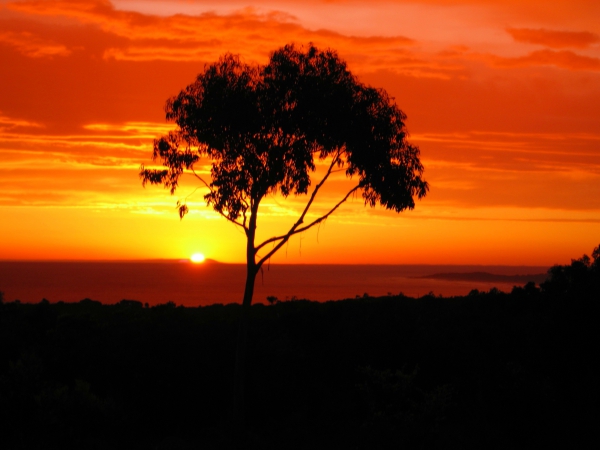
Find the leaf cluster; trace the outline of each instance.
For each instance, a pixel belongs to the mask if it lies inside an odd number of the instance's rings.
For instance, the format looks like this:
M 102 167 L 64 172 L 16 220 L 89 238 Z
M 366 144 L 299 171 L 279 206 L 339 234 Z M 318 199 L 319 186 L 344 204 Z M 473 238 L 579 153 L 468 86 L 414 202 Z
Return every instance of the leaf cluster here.
M 282 196 L 306 194 L 311 184 L 311 173 L 316 170 L 315 159 L 331 158 L 332 162 L 326 177 L 334 170 L 345 170 L 347 177 L 358 177 L 357 188 L 361 189 L 366 204 L 373 206 L 380 204 L 397 212 L 414 207 L 414 197 L 423 198 L 429 186 L 422 178 L 423 167 L 419 159 L 419 149 L 406 141 L 405 116 L 385 91 L 368 87 L 357 80 L 334 51 L 321 51 L 311 45 L 303 49 L 288 45 L 272 53 L 269 63 L 263 66 L 245 64 L 237 55 L 226 54 L 198 75 L 196 81 L 168 100 L 165 107 L 167 120 L 175 122 L 178 129 L 154 141 L 153 159 L 160 161 L 165 169 L 148 169 L 142 166 L 140 175 L 144 183 L 162 184 L 174 192 L 183 173 L 190 169 L 209 190 L 204 198 L 216 211 L 230 220 L 245 227 L 247 214 L 255 215 L 261 200 L 267 195 L 279 192 Z M 194 165 L 204 158 L 210 161 L 210 179 L 205 179 L 194 171 Z M 181 215 L 188 211 L 180 208 Z

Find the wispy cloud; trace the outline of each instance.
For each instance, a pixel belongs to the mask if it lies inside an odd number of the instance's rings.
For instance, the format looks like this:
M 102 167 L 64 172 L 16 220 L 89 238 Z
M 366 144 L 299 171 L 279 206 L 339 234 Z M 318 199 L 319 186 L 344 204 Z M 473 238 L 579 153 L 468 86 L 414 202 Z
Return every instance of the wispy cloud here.
M 71 54 L 71 50 L 64 45 L 57 43 L 50 42 L 30 32 L 6 32 L 0 32 L 0 43 L 12 47 L 26 56 L 34 58 L 53 57 L 63 57 Z
M 535 44 L 556 49 L 573 48 L 583 49 L 589 47 L 594 44 L 600 43 L 600 36 L 594 33 L 585 31 L 581 32 L 569 31 L 562 31 L 542 29 L 514 28 L 507 28 L 506 31 L 512 36 L 515 41 L 524 43 Z
M 174 62 L 215 60 L 225 52 L 238 53 L 238 49 L 244 48 L 243 57 L 248 61 L 263 62 L 274 47 L 292 42 L 301 43 L 313 42 L 318 45 L 337 49 L 356 70 L 370 71 L 384 68 L 416 76 L 445 77 L 456 71 L 456 66 L 445 61 L 433 61 L 410 49 L 417 41 L 403 35 L 391 36 L 372 35 L 366 36 L 346 35 L 326 29 L 310 30 L 295 22 L 293 17 L 278 11 L 259 12 L 249 7 L 223 16 L 210 11 L 197 15 L 152 16 L 134 12 L 117 10 L 107 1 L 61 2 L 24 1 L 8 4 L 12 10 L 32 16 L 62 17 L 79 23 L 93 25 L 108 34 L 120 38 L 104 49 L 103 55 L 107 60 L 130 61 L 169 61 Z
M 13 118 L 3 115 L 0 111 L 0 132 L 4 132 L 5 130 L 17 128 L 43 128 L 43 125 L 39 123 L 33 121 L 21 119 Z
M 555 66 L 563 69 L 576 70 L 600 71 L 600 58 L 591 57 L 580 55 L 569 50 L 556 51 L 552 50 L 539 50 L 520 57 L 509 58 L 494 56 L 492 58 L 492 63 L 500 67 L 520 67 L 543 66 Z

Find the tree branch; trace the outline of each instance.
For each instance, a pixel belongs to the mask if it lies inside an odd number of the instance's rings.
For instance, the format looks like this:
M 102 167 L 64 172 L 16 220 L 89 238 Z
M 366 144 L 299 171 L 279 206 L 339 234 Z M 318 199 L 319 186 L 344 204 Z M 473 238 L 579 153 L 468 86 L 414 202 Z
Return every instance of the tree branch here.
M 222 212 L 220 211 L 215 210 L 217 213 L 221 215 L 221 216 L 235 225 L 241 227 L 245 230 L 247 230 L 245 212 L 244 215 L 244 219 L 243 223 L 231 218 Z M 191 167 L 191 168 L 193 175 L 201 181 L 209 190 L 211 194 L 215 192 L 213 190 L 211 187 L 202 177 L 197 174 L 194 168 L 193 163 Z
M 257 265 L 259 267 L 283 246 L 289 239 L 292 236 L 307 230 L 320 223 L 326 219 L 342 205 L 348 198 L 353 193 L 360 188 L 360 185 L 356 185 L 331 209 L 325 214 L 304 227 L 298 228 L 293 227 L 286 235 L 268 239 L 255 249 L 257 250 L 269 242 L 273 242 L 280 240 L 276 246 L 271 250 L 264 257 L 260 259 Z
M 197 178 L 208 188 L 211 193 L 213 193 L 213 189 L 211 187 L 202 177 L 197 174 L 194 168 L 194 165 L 192 164 L 191 168 L 193 175 Z
M 318 192 L 333 171 L 334 166 L 336 165 L 340 157 L 341 152 L 339 148 L 337 153 L 333 159 L 326 173 L 323 178 L 315 187 L 312 193 L 310 198 L 305 207 L 299 218 L 292 226 L 289 231 L 285 235 L 273 237 L 266 240 L 256 247 L 255 251 L 257 252 L 263 247 L 271 242 L 275 242 L 282 239 L 289 239 L 290 235 L 296 234 L 295 231 L 302 224 L 307 213 L 315 199 Z
M 236 220 L 231 218 L 223 213 L 219 211 L 217 211 L 219 214 L 227 220 L 236 225 L 243 228 L 245 230 L 249 229 L 248 228 L 245 224 L 240 222 Z

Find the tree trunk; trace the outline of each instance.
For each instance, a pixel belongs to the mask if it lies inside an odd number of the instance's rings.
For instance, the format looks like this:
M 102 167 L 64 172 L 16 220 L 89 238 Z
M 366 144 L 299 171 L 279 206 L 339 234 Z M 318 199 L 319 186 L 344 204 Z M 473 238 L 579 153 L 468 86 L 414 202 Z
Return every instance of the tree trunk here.
M 255 251 L 254 242 L 256 226 L 256 215 L 255 211 L 251 216 L 248 230 L 246 231 L 247 239 L 247 253 L 246 251 L 247 267 L 246 280 L 239 327 L 238 331 L 234 375 L 233 412 L 233 429 L 236 440 L 242 440 L 245 434 L 245 421 L 246 417 L 245 402 L 245 383 L 247 351 L 247 336 L 256 275 L 257 275 L 259 268 L 255 261 Z
M 235 430 L 240 431 L 244 430 L 245 426 L 245 374 L 247 350 L 247 338 L 250 310 L 253 294 L 255 279 L 257 272 L 256 267 L 247 267 L 247 271 L 245 288 L 237 339 L 234 375 L 233 419 Z

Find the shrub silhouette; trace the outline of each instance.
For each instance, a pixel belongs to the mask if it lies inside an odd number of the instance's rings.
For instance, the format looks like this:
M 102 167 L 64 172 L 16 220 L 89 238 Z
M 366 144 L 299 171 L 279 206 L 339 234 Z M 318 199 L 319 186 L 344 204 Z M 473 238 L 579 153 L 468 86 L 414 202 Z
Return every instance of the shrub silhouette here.
M 540 285 L 542 291 L 548 294 L 558 296 L 567 296 L 571 298 L 598 296 L 600 295 L 600 244 L 592 252 L 592 259 L 587 255 L 584 254 L 581 258 L 571 260 L 571 265 L 556 265 L 550 268 L 548 272 L 548 279 Z

